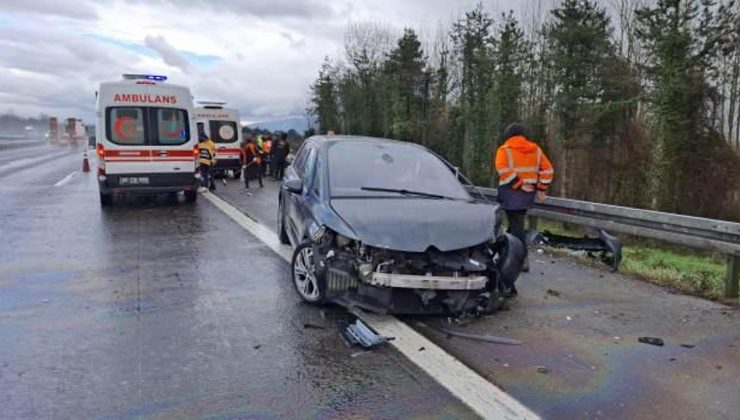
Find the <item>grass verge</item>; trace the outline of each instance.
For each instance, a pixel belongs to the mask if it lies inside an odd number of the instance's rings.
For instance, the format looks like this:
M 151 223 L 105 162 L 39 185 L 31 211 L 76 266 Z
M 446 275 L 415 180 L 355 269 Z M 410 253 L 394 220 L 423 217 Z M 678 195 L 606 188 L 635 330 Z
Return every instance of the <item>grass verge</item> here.
M 618 271 L 622 273 L 632 275 L 653 283 L 661 285 L 682 293 L 690 294 L 712 299 L 721 298 L 723 291 L 726 272 L 726 262 L 722 255 L 662 243 L 642 238 L 618 235 L 623 245 L 623 259 Z M 575 236 L 583 235 L 584 230 L 577 226 L 572 226 L 550 221 L 540 220 L 538 228 L 542 231 L 548 230 L 554 233 Z M 587 256 L 582 259 L 591 260 Z

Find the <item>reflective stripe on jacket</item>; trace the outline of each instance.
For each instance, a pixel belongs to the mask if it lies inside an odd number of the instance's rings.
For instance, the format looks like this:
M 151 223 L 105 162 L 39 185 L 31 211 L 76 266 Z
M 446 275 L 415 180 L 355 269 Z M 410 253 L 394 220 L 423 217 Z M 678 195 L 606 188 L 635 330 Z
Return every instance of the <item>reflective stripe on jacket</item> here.
M 510 185 L 511 189 L 518 190 L 525 183 L 536 185 L 537 190 L 547 191 L 553 179 L 554 169 L 550 161 L 539 146 L 522 136 L 514 136 L 507 140 L 497 151 L 494 164 L 499 176 L 499 185 Z
M 216 162 L 216 145 L 212 140 L 208 139 L 200 142 L 198 146 L 199 148 L 199 163 L 210 166 L 214 165 Z

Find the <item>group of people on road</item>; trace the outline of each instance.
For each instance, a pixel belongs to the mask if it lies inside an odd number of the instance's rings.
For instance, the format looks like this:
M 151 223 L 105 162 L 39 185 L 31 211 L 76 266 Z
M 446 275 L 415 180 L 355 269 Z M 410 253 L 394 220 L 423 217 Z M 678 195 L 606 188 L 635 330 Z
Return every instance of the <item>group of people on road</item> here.
M 242 149 L 242 168 L 245 188 L 250 189 L 250 181 L 257 180 L 260 187 L 264 187 L 263 178 L 269 176 L 278 181 L 282 180 L 287 163 L 287 159 L 290 149 L 286 133 L 281 133 L 273 144 L 272 137 L 268 134 L 263 137 L 261 144 L 257 142 L 249 135 Z
M 286 133 L 281 133 L 273 144 L 270 133 L 266 135 L 257 143 L 250 134 L 240 148 L 240 153 L 242 169 L 242 174 L 246 189 L 250 189 L 250 181 L 257 180 L 260 187 L 264 187 L 263 178 L 269 176 L 278 181 L 282 180 L 290 151 L 290 146 L 288 142 Z M 199 170 L 201 178 L 201 188 L 213 191 L 217 188 L 213 175 L 213 169 L 217 162 L 216 145 L 205 132 L 200 132 L 199 137 Z

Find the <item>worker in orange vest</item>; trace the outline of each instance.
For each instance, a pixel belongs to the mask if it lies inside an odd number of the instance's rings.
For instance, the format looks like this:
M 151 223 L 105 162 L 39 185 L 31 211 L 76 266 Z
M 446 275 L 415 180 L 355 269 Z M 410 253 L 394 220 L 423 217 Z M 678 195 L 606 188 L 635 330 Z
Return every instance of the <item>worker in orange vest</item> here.
M 540 147 L 526 137 L 524 127 L 516 122 L 508 126 L 504 132 L 505 143 L 498 148 L 493 165 L 499 176 L 498 200 L 506 214 L 510 233 L 520 239 L 526 248 L 524 222 L 527 210 L 533 207 L 534 203 L 544 201 L 547 197 L 546 193 L 554 177 L 554 169 L 550 161 Z M 530 267 L 526 258 L 522 270 L 528 272 Z
M 271 156 L 272 144 L 271 135 L 267 134 L 264 139 L 262 145 L 261 152 L 262 162 L 261 166 L 262 173 L 262 177 L 268 176 L 272 173 L 271 162 Z
M 257 178 L 259 182 L 260 187 L 263 187 L 262 171 L 261 164 L 261 158 L 256 145 L 253 139 L 249 136 L 244 147 L 241 151 L 241 156 L 245 185 L 246 190 L 250 188 L 249 183 L 251 179 Z

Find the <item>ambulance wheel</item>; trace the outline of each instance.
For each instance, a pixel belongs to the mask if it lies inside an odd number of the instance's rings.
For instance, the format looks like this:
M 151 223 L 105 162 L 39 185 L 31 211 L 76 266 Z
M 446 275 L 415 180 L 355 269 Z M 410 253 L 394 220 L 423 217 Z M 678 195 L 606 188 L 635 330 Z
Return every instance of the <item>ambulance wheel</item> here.
M 113 203 L 113 195 L 109 193 L 104 193 L 100 192 L 100 203 L 102 207 L 108 207 L 112 205 Z
M 188 190 L 184 192 L 186 202 L 191 204 L 196 202 L 198 194 L 196 190 Z

